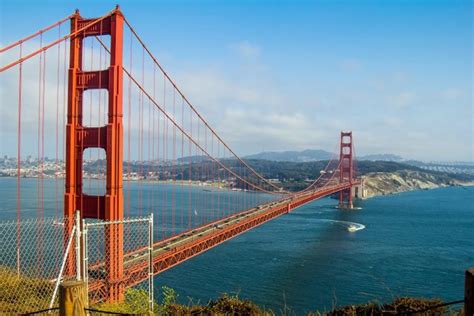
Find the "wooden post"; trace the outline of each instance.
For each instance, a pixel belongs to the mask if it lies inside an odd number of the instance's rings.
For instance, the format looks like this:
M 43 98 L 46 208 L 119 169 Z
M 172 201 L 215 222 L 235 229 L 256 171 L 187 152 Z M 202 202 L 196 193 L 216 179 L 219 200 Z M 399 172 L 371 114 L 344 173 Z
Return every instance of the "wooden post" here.
M 465 279 L 465 290 L 464 315 L 467 316 L 474 316 L 474 268 L 469 268 L 471 269 L 466 270 Z
M 87 292 L 83 281 L 70 281 L 60 284 L 59 303 L 59 316 L 86 316 L 86 313 L 84 309 L 86 305 L 85 306 Z

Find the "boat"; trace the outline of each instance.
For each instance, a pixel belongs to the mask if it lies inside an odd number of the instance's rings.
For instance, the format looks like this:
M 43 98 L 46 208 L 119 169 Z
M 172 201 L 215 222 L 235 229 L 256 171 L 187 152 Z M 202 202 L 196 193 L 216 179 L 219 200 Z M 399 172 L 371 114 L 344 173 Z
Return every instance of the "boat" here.
M 57 227 L 62 226 L 64 226 L 64 223 L 56 219 L 55 219 L 52 224 L 52 225 Z
M 361 228 L 355 225 L 351 225 L 347 228 L 349 232 L 354 232 L 360 229 Z

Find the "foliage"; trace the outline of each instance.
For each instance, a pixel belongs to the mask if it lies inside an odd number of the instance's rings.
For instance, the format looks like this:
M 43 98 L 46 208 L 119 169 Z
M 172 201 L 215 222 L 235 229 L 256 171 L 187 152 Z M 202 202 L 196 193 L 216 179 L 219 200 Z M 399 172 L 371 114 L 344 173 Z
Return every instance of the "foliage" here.
M 91 307 L 91 308 L 103 311 L 116 312 L 122 313 L 137 314 L 146 314 L 148 309 L 148 294 L 146 291 L 138 289 L 131 288 L 126 291 L 125 296 L 125 301 L 118 303 L 101 303 Z
M 46 307 L 50 300 L 52 291 L 47 291 L 53 288 L 50 281 L 44 279 L 27 277 L 17 274 L 16 272 L 5 267 L 0 267 L 0 311 L 6 312 L 8 311 L 27 310 L 38 309 L 38 306 Z M 21 291 L 21 289 L 28 289 L 28 291 Z
M 175 303 L 166 307 L 165 311 L 165 315 L 196 315 L 209 316 L 214 315 L 219 316 L 230 315 L 228 316 L 246 315 L 253 316 L 260 315 L 265 316 L 270 315 L 274 315 L 274 313 L 261 308 L 254 303 L 248 300 L 244 300 L 240 299 L 236 296 L 232 296 L 227 294 L 223 294 L 218 299 L 209 301 L 206 305 L 182 305 Z
M 168 314 L 168 310 L 173 306 L 177 304 L 177 300 L 178 296 L 177 292 L 172 288 L 165 286 L 162 287 L 162 291 L 163 297 L 162 304 L 156 307 L 158 308 L 159 314 Z
M 154 170 L 158 174 L 156 179 L 164 181 L 170 180 L 197 181 L 203 181 L 232 180 L 233 176 L 226 171 L 215 162 L 200 156 L 192 159 L 182 160 L 178 163 L 184 167 L 177 167 L 170 163 L 144 162 L 133 162 L 126 168 L 132 172 L 147 178 L 146 170 Z M 280 182 L 284 189 L 291 191 L 297 191 L 305 188 L 308 184 L 306 180 L 315 178 L 328 164 L 328 160 L 313 161 L 305 162 L 277 161 L 258 159 L 244 159 L 248 164 L 264 177 L 268 179 L 276 179 Z M 380 172 L 415 171 L 421 172 L 439 177 L 443 184 L 453 180 L 466 181 L 470 181 L 474 180 L 474 176 L 461 174 L 450 174 L 443 172 L 432 171 L 422 169 L 415 165 L 391 161 L 382 161 L 358 160 L 353 163 L 358 176 L 365 175 L 369 173 Z M 237 174 L 242 174 L 242 165 L 237 159 L 221 159 L 219 162 Z M 86 171 L 94 172 L 101 165 L 99 160 L 85 167 Z M 245 184 L 238 180 L 234 179 L 235 183 L 232 185 L 238 188 L 247 188 Z M 203 170 L 215 170 L 215 172 L 202 173 Z
M 179 304 L 177 300 L 179 294 L 173 289 L 165 286 L 162 287 L 163 299 L 160 305 L 155 304 L 155 314 L 171 316 L 180 315 L 220 316 L 234 315 L 265 316 L 276 315 L 273 311 L 263 308 L 248 300 L 240 298 L 236 295 L 223 294 L 217 299 L 211 300 L 206 304 L 201 305 L 191 303 L 187 304 Z M 452 315 L 460 315 L 459 311 L 453 310 L 446 307 L 433 307 L 443 303 L 440 299 L 427 299 L 419 298 L 401 297 L 395 299 L 389 303 L 383 304 L 376 302 L 369 302 L 364 304 L 343 306 L 326 312 L 309 312 L 307 316 L 345 316 L 368 315 L 378 316 L 387 315 L 409 315 L 431 308 L 432 309 L 416 315 L 426 316 L 447 314 Z M 134 313 L 143 312 L 143 308 L 147 306 L 147 292 L 132 289 L 127 291 L 126 299 L 124 303 L 108 305 L 103 304 L 97 309 L 117 312 L 130 313 Z M 285 306 L 285 309 L 280 311 L 280 315 L 294 315 L 290 308 Z M 136 308 L 142 304 L 140 308 Z
M 405 297 L 401 297 L 393 300 L 393 302 L 384 304 L 380 304 L 376 302 L 370 302 L 365 304 L 351 305 L 333 309 L 332 311 L 326 312 L 312 312 L 307 315 L 310 316 L 345 316 L 368 315 L 378 316 L 387 315 L 411 315 L 415 314 L 420 316 L 443 315 L 447 314 L 452 315 L 460 315 L 460 311 L 450 310 L 445 307 L 432 308 L 443 303 L 440 299 L 429 299 Z

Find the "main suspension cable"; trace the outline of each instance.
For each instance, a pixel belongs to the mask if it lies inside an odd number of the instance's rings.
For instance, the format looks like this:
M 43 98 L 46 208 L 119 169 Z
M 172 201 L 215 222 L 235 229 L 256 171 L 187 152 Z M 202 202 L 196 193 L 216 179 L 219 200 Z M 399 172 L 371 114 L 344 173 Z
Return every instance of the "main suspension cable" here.
M 235 158 L 248 168 L 251 172 L 263 181 L 272 187 L 277 190 L 284 190 L 280 187 L 271 182 L 261 175 L 247 163 L 234 152 L 223 140 L 209 124 L 200 114 L 184 94 L 178 87 L 176 83 L 174 82 L 154 56 L 134 29 L 126 18 L 124 16 L 124 20 L 126 24 L 153 61 L 158 67 L 174 88 L 181 96 L 192 110 L 199 118 L 205 125 L 216 137 L 229 151 L 229 152 L 233 154 Z
M 289 192 L 282 191 L 276 192 L 267 190 L 256 185 L 246 180 L 240 176 L 230 169 L 217 159 L 213 157 L 195 140 L 185 131 L 183 127 L 179 126 L 179 125 L 158 103 L 132 75 L 126 68 L 122 66 L 123 71 L 129 78 L 147 97 L 166 117 L 173 125 L 177 127 L 183 135 L 184 135 L 200 149 L 204 153 L 212 160 L 217 163 L 223 168 L 228 171 L 237 178 L 256 189 L 266 193 L 279 195 L 284 194 Z M 95 37 L 108 53 L 110 53 L 110 50 L 100 38 Z

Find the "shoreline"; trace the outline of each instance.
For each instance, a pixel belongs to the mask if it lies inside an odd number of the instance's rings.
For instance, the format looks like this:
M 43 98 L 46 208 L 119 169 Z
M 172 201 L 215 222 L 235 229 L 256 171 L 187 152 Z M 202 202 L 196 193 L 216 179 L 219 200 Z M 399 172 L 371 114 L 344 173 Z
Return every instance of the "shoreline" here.
M 396 171 L 398 172 L 386 173 L 372 173 L 363 177 L 364 181 L 362 198 L 361 196 L 360 199 L 365 200 L 373 197 L 382 196 L 393 195 L 406 192 L 429 190 L 440 188 L 455 187 L 467 187 L 474 186 L 474 181 L 464 181 L 452 178 L 442 175 L 438 176 L 426 173 L 414 171 Z
M 470 182 L 465 184 L 447 185 L 441 185 L 434 187 L 423 189 L 419 188 L 415 188 L 401 191 L 396 191 L 378 194 L 374 194 L 366 197 L 358 198 L 358 199 L 362 200 L 366 200 L 377 197 L 385 196 L 389 196 L 396 195 L 409 192 L 424 191 L 429 191 L 433 190 L 438 189 L 453 187 L 474 187 L 474 182 Z
M 401 193 L 416 191 L 420 191 L 451 187 L 470 187 L 474 186 L 474 181 L 464 181 L 453 179 L 433 179 L 431 175 L 424 173 L 409 171 L 399 171 L 390 173 L 382 172 L 378 172 L 369 174 L 362 176 L 364 183 L 362 196 L 356 199 L 365 200 L 375 197 L 395 195 Z M 124 178 L 122 182 L 127 183 L 141 182 L 147 184 L 151 184 L 184 186 L 200 188 L 204 190 L 210 190 L 234 192 L 242 192 L 255 193 L 255 191 L 227 187 L 224 182 L 209 182 L 182 180 L 161 180 L 130 178 Z M 64 180 L 63 176 L 53 177 L 55 176 L 47 176 L 42 179 L 59 180 Z M 40 177 L 26 176 L 22 176 L 21 179 L 37 179 Z M 0 176 L 0 178 L 17 179 L 17 176 Z M 97 181 L 105 181 L 105 178 L 91 178 L 90 180 Z
M 257 191 L 240 189 L 238 188 L 230 188 L 226 186 L 223 182 L 206 182 L 191 180 L 193 181 L 183 180 L 160 180 L 140 179 L 136 178 L 130 179 L 124 178 L 122 183 L 138 183 L 140 182 L 146 184 L 173 185 L 180 186 L 197 187 L 202 189 L 236 192 L 258 193 Z M 66 178 L 62 176 L 55 177 L 53 176 L 48 176 L 41 179 L 56 180 L 63 180 Z M 86 178 L 84 182 L 91 180 L 92 181 L 105 181 L 105 178 L 95 178 L 97 177 L 88 179 Z M 23 176 L 19 179 L 37 179 L 41 177 L 27 176 Z M 17 176 L 0 176 L 0 178 L 13 179 L 17 180 Z

